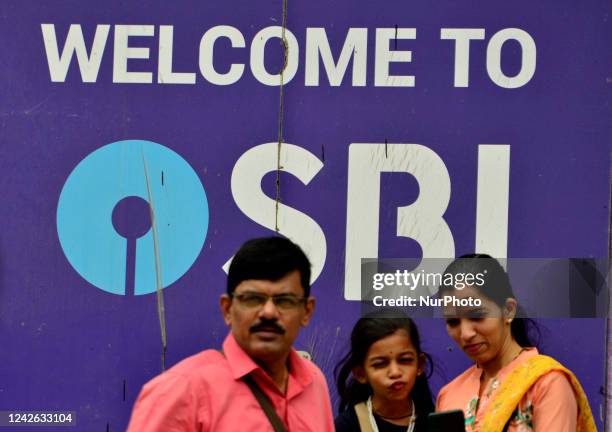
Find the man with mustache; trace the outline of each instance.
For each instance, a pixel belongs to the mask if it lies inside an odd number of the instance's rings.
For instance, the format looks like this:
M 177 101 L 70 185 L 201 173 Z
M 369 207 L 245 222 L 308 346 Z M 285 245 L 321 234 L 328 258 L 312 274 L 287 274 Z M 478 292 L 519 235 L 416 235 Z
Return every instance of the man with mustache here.
M 322 373 L 313 363 L 300 357 L 292 347 L 301 327 L 306 326 L 312 317 L 316 301 L 310 294 L 310 263 L 300 247 L 285 238 L 272 237 L 250 240 L 241 247 L 232 260 L 227 277 L 227 293 L 221 296 L 220 305 L 224 319 L 230 330 L 221 350 L 207 350 L 186 359 L 148 383 L 144 386 L 135 405 L 127 432 L 158 431 L 162 432 L 187 431 L 191 432 L 260 431 L 322 432 L 334 430 L 328 387 Z

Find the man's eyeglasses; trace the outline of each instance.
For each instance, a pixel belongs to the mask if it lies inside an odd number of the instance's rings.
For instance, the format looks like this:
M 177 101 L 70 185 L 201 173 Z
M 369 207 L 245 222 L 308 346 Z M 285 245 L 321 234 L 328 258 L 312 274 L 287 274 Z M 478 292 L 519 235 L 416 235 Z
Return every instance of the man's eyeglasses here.
M 257 293 L 244 293 L 242 294 L 231 294 L 231 297 L 237 299 L 240 304 L 248 308 L 261 308 L 267 303 L 268 299 L 272 299 L 273 304 L 280 310 L 289 310 L 294 309 L 304 303 L 307 299 L 304 297 L 301 298 L 291 294 L 268 295 Z

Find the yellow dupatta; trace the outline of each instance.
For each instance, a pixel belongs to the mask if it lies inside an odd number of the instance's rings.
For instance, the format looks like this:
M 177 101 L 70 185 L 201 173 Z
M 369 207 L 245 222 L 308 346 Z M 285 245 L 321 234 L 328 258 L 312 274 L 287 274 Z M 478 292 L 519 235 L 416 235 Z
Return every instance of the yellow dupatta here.
M 514 368 L 506 377 L 484 415 L 479 432 L 500 432 L 511 416 L 522 398 L 535 382 L 546 373 L 557 370 L 565 373 L 573 388 L 576 398 L 578 410 L 577 432 L 597 432 L 595 424 L 587 398 L 579 382 L 572 372 L 550 357 L 542 355 L 537 355 Z

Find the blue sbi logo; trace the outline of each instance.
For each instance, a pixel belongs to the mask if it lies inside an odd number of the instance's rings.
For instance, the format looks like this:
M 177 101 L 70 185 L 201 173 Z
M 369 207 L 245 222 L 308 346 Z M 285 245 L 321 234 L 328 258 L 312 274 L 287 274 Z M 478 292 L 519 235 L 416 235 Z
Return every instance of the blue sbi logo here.
M 164 289 L 188 271 L 201 251 L 206 236 L 209 219 L 208 203 L 203 186 L 193 169 L 183 158 L 169 148 L 153 142 L 141 140 L 125 140 L 109 144 L 91 153 L 76 166 L 69 176 L 60 195 L 57 212 L 57 229 L 61 246 L 72 267 L 86 280 L 101 290 L 120 295 L 141 295 L 155 292 L 158 276 Z

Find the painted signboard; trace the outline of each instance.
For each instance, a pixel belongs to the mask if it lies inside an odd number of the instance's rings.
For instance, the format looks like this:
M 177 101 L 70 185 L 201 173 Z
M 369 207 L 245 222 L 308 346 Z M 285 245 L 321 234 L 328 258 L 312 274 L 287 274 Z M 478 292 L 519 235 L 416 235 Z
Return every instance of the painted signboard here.
M 0 245 L 0 410 L 73 412 L 78 431 L 123 431 L 141 385 L 165 368 L 202 349 L 219 346 L 226 333 L 217 302 L 225 287 L 225 267 L 238 247 L 248 238 L 281 234 L 304 247 L 313 264 L 313 293 L 318 300 L 314 322 L 301 335 L 297 347 L 309 352 L 333 385 L 332 368 L 344 352 L 350 330 L 359 313 L 361 258 L 449 258 L 478 250 L 502 258 L 608 258 L 610 175 L 610 3 L 605 1 L 475 2 L 462 1 L 206 2 L 2 2 L 2 26 L 0 185 L 2 193 Z M 542 319 L 542 349 L 569 366 L 583 383 L 600 428 L 604 421 L 606 319 L 595 313 L 580 320 L 561 315 Z M 436 390 L 470 363 L 452 344 L 441 319 L 421 318 L 424 345 L 438 365 L 430 383 Z

